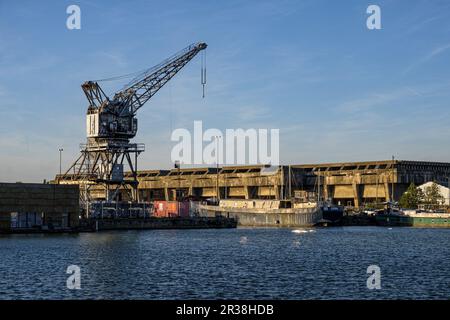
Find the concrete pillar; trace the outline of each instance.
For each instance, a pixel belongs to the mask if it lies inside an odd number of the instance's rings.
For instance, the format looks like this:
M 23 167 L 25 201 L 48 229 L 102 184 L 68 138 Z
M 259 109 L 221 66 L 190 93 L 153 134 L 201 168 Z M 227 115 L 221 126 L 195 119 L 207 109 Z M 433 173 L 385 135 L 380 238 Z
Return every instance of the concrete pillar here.
M 330 199 L 333 203 L 334 201 L 333 196 L 334 198 L 333 186 L 331 185 L 327 185 L 325 189 L 325 194 L 326 198 L 324 199 Z
M 133 188 L 134 193 L 133 198 L 138 202 L 142 201 L 141 200 L 139 189 L 136 187 L 137 188 Z
M 385 181 L 384 184 L 385 192 L 386 198 L 385 196 L 386 201 L 391 201 L 390 196 L 390 190 L 388 181 Z
M 244 195 L 246 200 L 250 199 L 250 197 L 249 186 L 245 186 L 247 185 L 243 186 L 244 190 Z
M 188 196 L 193 196 L 193 188 L 191 185 L 188 189 Z
M 361 199 L 360 190 L 360 185 L 355 183 L 352 184 L 352 185 L 354 197 L 354 205 L 355 207 L 359 207 L 361 204 Z
M 165 187 L 164 190 L 164 195 L 165 201 L 169 201 L 170 200 L 169 197 L 169 191 L 167 187 Z
M 323 181 L 323 199 L 326 201 L 329 197 L 329 188 L 328 188 L 326 176 L 324 176 Z
M 273 189 L 274 195 L 276 200 L 280 200 L 280 186 L 278 185 L 274 185 L 273 187 L 274 191 Z

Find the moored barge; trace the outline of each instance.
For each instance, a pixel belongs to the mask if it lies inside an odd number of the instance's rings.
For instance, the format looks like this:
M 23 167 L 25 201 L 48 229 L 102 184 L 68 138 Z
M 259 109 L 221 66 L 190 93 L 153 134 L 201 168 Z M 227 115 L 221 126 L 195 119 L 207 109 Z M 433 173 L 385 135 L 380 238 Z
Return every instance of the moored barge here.
M 322 208 L 316 203 L 295 203 L 288 200 L 242 200 L 238 199 L 228 200 L 220 200 L 219 205 L 203 204 L 199 205 L 199 209 L 200 215 L 209 217 L 220 216 L 224 216 L 236 219 L 239 226 L 264 227 L 309 227 L 317 225 L 323 219 Z

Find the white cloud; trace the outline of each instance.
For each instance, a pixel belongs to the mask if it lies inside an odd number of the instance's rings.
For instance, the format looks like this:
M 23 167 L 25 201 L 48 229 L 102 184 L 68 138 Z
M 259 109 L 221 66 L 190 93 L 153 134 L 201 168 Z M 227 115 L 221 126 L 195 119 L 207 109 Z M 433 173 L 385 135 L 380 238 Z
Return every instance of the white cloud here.
M 114 66 L 121 67 L 119 68 L 126 67 L 128 64 L 127 60 L 122 53 L 109 51 L 108 52 L 104 51 L 100 51 L 95 53 L 96 58 L 94 59 L 101 61 L 103 61 L 103 59 L 110 61 L 113 65 L 111 69 L 114 69 Z
M 435 57 L 443 53 L 449 49 L 450 49 L 450 43 L 446 44 L 444 44 L 437 47 L 432 50 L 426 55 L 415 62 L 405 69 L 404 73 L 407 73 L 423 64 L 424 64 L 430 61 Z
M 348 101 L 342 103 L 337 106 L 337 110 L 347 112 L 353 112 L 370 109 L 376 107 L 382 107 L 387 105 L 385 104 L 392 103 L 398 101 L 403 100 L 412 96 L 416 96 L 418 94 L 411 91 L 411 88 L 407 87 L 408 88 L 402 88 L 394 91 L 379 93 L 373 93 L 361 98 Z

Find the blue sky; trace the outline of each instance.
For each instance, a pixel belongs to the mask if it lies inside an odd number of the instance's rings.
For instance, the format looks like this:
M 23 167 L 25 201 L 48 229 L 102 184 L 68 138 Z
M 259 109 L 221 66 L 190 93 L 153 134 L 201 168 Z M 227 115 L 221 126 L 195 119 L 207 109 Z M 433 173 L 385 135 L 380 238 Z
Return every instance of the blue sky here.
M 0 1 L 0 181 L 40 181 L 54 177 L 59 169 L 58 147 L 64 147 L 63 167 L 67 168 L 78 155 L 80 143 L 85 142 L 85 112 L 88 104 L 79 86 L 86 80 L 104 78 L 138 71 L 156 64 L 192 42 L 203 41 L 207 42 L 207 96 L 201 99 L 199 56 L 187 66 L 139 111 L 139 131 L 135 141 L 146 143 L 146 152 L 141 156 L 140 169 L 170 168 L 171 131 L 179 127 L 193 129 L 193 120 L 202 120 L 205 128 L 280 128 L 280 158 L 282 163 L 302 163 L 388 159 L 393 155 L 400 159 L 442 161 L 450 161 L 450 63 L 450 2 L 442 0 L 426 1 L 322 1 L 186 1 Z M 382 30 L 368 30 L 366 8 L 371 4 L 380 5 L 382 15 Z M 81 30 L 67 30 L 66 7 L 75 3 L 81 7 Z M 108 94 L 122 87 L 123 81 L 106 85 Z

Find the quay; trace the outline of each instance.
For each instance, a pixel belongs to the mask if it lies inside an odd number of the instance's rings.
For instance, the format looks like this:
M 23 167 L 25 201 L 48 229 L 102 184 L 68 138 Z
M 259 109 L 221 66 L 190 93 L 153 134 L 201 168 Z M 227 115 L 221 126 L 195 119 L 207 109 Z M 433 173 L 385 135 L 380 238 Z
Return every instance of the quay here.
M 293 207 L 287 208 L 282 206 L 284 199 L 290 199 L 295 203 L 315 203 L 318 195 L 327 202 L 341 207 L 360 208 L 382 202 L 397 202 L 412 182 L 418 185 L 431 180 L 446 186 L 450 172 L 450 163 L 397 160 L 376 161 L 294 165 L 283 165 L 268 169 L 264 166 L 239 166 L 216 168 L 180 168 L 169 170 L 146 170 L 137 172 L 137 197 L 139 201 L 152 206 L 152 211 L 146 215 L 133 218 L 116 215 L 113 220 L 103 219 L 96 222 L 99 228 L 93 228 L 92 222 L 83 220 L 89 217 L 82 202 L 83 181 L 79 176 L 68 174 L 63 176 L 57 175 L 52 183 L 0 183 L 0 233 L 21 232 L 74 232 L 109 229 L 199 228 L 233 227 L 237 225 L 250 226 L 287 226 L 312 225 L 324 219 L 314 211 Z M 189 212 L 182 215 L 167 214 L 172 204 L 180 199 L 187 199 L 199 207 L 210 199 L 220 200 L 221 205 L 212 207 L 203 206 L 204 212 Z M 344 215 L 340 225 L 377 225 L 376 219 L 362 215 L 351 217 Z M 89 198 L 94 202 L 106 201 L 102 184 L 89 184 Z M 426 226 L 439 220 L 416 217 L 410 220 L 413 226 Z M 117 201 L 125 203 L 132 201 L 127 190 L 118 189 Z M 450 219 L 444 219 L 440 225 L 447 226 Z M 130 179 L 130 173 L 124 172 L 124 180 Z M 270 202 L 271 208 L 265 207 Z M 163 211 L 158 211 L 161 206 Z
M 165 229 L 178 229 L 235 228 L 237 224 L 236 219 L 218 216 L 214 217 L 159 217 L 131 218 L 80 218 L 79 189 L 77 185 L 40 184 L 30 183 L 0 183 L 0 234 L 22 233 L 65 233 L 88 232 L 108 230 Z
M 159 217 L 139 218 L 98 219 L 87 219 L 81 220 L 79 230 L 82 231 L 99 231 L 122 230 L 137 230 L 160 229 L 211 229 L 236 228 L 237 224 L 236 219 L 218 216 L 219 217 L 169 217 L 163 218 Z

